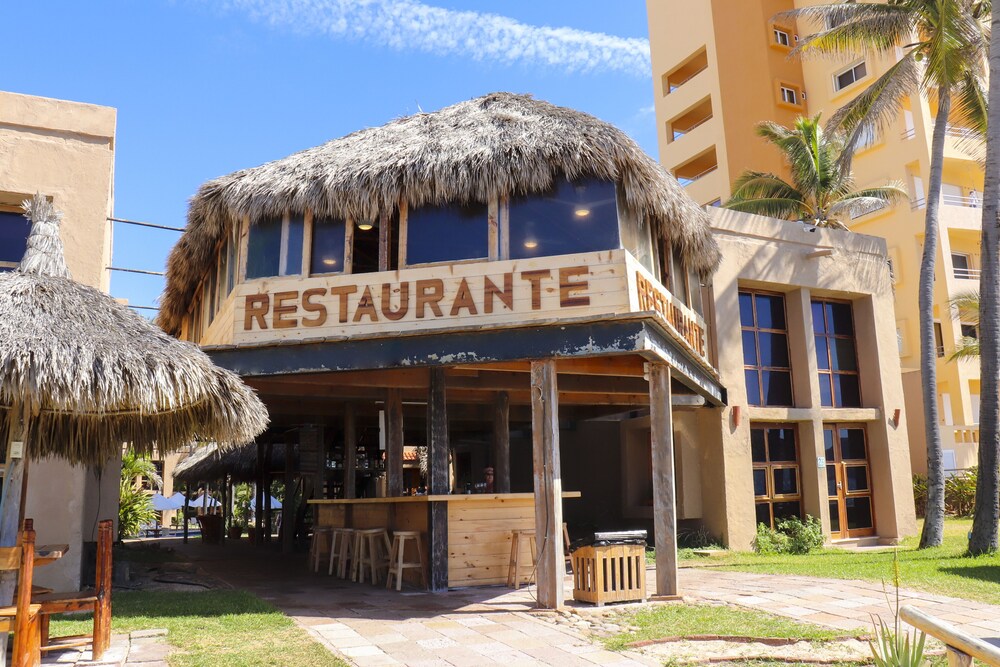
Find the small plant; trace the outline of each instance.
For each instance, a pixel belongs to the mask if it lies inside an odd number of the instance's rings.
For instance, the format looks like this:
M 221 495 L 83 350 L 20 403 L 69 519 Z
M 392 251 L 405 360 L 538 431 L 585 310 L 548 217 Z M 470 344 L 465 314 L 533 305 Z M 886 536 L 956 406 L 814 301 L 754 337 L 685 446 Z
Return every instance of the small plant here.
M 145 479 L 155 486 L 162 486 L 162 480 L 157 473 L 153 463 L 129 450 L 123 456 L 120 478 L 119 501 L 119 527 L 118 534 L 119 540 L 137 535 L 144 525 L 152 524 L 156 519 L 156 512 L 151 505 L 151 493 L 142 486 Z
M 924 649 L 926 637 L 925 632 L 919 631 L 911 638 L 910 632 L 902 629 L 899 613 L 900 601 L 899 593 L 900 582 L 898 550 L 894 550 L 893 564 L 893 583 L 895 591 L 895 604 L 889 601 L 886 592 L 887 601 L 893 610 L 894 620 L 894 627 L 890 628 L 884 619 L 872 617 L 874 629 L 875 639 L 869 641 L 876 667 L 920 667 L 926 664 L 924 657 Z
M 678 547 L 683 548 L 696 549 L 719 548 L 720 542 L 703 526 L 699 526 L 692 528 L 686 528 L 680 527 L 677 531 L 677 537 Z
M 825 540 L 820 519 L 807 515 L 805 520 L 794 517 L 778 520 L 776 530 L 762 523 L 758 525 L 754 546 L 755 551 L 764 554 L 805 554 L 821 546 Z

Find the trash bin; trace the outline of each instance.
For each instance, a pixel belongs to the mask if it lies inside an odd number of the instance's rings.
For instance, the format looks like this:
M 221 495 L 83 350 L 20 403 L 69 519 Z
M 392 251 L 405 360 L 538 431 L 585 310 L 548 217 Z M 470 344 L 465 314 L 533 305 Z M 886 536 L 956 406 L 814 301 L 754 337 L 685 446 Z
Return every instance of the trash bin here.
M 647 600 L 645 554 L 646 530 L 635 531 L 599 532 L 588 538 L 574 542 L 571 546 L 574 585 L 573 596 L 575 600 L 592 603 L 601 606 L 609 602 L 643 601 Z

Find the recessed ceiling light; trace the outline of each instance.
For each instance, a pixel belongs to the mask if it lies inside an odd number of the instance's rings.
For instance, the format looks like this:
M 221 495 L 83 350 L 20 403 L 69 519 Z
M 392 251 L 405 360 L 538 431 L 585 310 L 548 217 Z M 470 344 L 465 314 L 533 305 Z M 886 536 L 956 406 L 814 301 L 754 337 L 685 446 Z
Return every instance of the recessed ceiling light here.
M 374 225 L 372 221 L 365 221 L 357 224 L 357 228 L 363 231 L 367 231 L 372 229 Z
M 333 266 L 337 264 L 337 260 L 332 258 L 326 258 L 322 260 L 324 265 L 331 266 Z
M 533 249 L 537 247 L 538 245 L 537 241 L 529 239 L 524 242 L 524 247 L 528 249 Z
M 591 210 L 583 208 L 579 208 L 574 211 L 575 216 L 582 218 L 589 216 Z

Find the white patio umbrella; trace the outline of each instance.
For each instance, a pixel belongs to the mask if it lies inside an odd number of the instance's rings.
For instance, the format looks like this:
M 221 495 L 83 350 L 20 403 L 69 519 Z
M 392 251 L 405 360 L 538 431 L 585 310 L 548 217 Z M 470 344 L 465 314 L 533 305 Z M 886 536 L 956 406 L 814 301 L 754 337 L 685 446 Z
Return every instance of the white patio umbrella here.
M 272 495 L 270 499 L 270 504 L 271 510 L 276 510 L 282 508 L 282 503 L 276 498 Z M 250 502 L 250 506 L 251 510 L 256 510 L 256 498 L 252 498 Z

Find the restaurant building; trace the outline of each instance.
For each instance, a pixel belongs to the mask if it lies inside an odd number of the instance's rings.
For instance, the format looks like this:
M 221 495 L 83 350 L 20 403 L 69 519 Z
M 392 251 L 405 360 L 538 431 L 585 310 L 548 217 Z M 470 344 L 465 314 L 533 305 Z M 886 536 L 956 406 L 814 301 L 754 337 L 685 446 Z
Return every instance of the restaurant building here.
M 677 521 L 704 528 L 734 548 L 749 548 L 757 520 L 811 512 L 831 527 L 833 494 L 826 494 L 827 464 L 821 460 L 828 422 L 833 438 L 858 443 L 846 460 L 834 442 L 829 469 L 857 481 L 864 465 L 871 508 L 863 533 L 892 540 L 913 530 L 912 499 L 899 498 L 899 465 L 908 472 L 904 430 L 890 407 L 899 391 L 898 361 L 879 362 L 860 373 L 864 408 L 823 407 L 819 383 L 825 376 L 841 391 L 844 379 L 806 357 L 828 334 L 811 335 L 814 309 L 833 308 L 830 335 L 846 341 L 845 321 L 865 335 L 852 338 L 865 362 L 880 356 L 869 335 L 886 336 L 877 308 L 891 301 L 883 244 L 866 238 L 811 232 L 762 218 L 711 217 L 626 135 L 592 116 L 523 96 L 499 92 L 433 112 L 411 116 L 206 183 L 192 200 L 187 229 L 172 253 L 158 322 L 169 332 L 202 345 L 219 365 L 239 372 L 271 410 L 271 430 L 259 441 L 262 461 L 272 462 L 271 444 L 296 444 L 298 489 L 312 502 L 318 524 L 417 530 L 425 539 L 431 589 L 505 583 L 513 530 L 535 528 L 538 542 L 538 597 L 542 607 L 562 604 L 563 521 L 574 538 L 599 529 L 650 528 L 655 536 L 658 593 L 675 594 Z M 747 364 L 739 317 L 746 297 L 761 311 L 747 329 L 775 353 L 785 341 L 787 363 Z M 830 262 L 840 252 L 866 270 L 854 275 Z M 762 314 L 768 303 L 773 316 L 787 307 L 786 332 Z M 758 438 L 779 443 L 758 462 Z M 773 478 L 756 494 L 760 466 Z M 412 451 L 426 451 L 426 466 L 414 465 Z M 760 260 L 777 252 L 776 267 Z
M 25 251 L 30 226 L 20 204 L 38 192 L 49 198 L 64 215 L 60 229 L 67 264 L 75 280 L 103 291 L 108 291 L 112 233 L 108 217 L 112 215 L 116 112 L 113 108 L 0 91 L 0 266 L 0 272 L 16 268 Z M 84 561 L 84 543 L 96 541 L 97 519 L 117 515 L 118 489 L 117 463 L 109 462 L 103 475 L 93 468 L 76 466 L 58 458 L 32 462 L 24 515 L 33 518 L 39 544 L 69 544 L 71 550 L 57 562 L 37 570 L 35 580 L 40 585 L 64 591 L 79 589 Z

